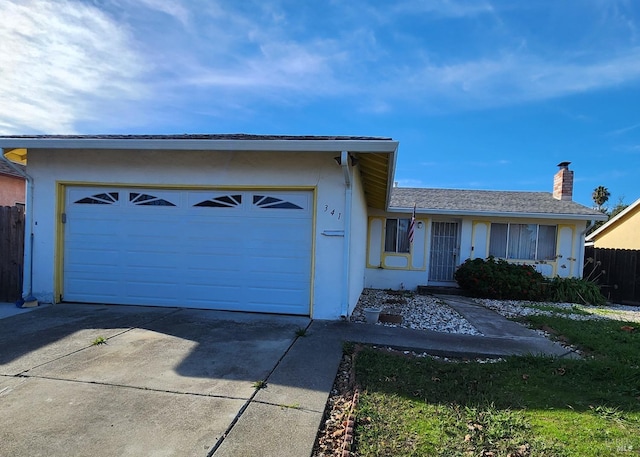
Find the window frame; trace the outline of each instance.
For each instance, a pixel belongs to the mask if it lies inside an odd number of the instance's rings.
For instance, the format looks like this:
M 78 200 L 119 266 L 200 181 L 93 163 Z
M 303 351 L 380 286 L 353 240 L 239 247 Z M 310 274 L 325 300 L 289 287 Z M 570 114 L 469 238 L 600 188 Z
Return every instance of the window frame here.
M 490 227 L 488 252 L 490 256 L 507 260 L 524 261 L 534 261 L 539 262 L 554 261 L 557 259 L 558 225 L 533 223 L 491 222 Z M 514 251 L 522 252 L 523 243 L 512 244 L 512 237 L 517 227 L 519 232 L 518 236 L 522 236 L 523 228 L 530 231 L 532 226 L 535 226 L 535 244 L 532 257 L 515 256 Z M 540 258 L 541 227 L 552 227 L 554 236 L 552 248 L 553 255 L 545 258 Z M 500 241 L 504 246 L 504 253 L 498 255 L 492 247 L 494 243 L 494 236 L 497 226 L 506 226 L 505 239 Z
M 383 252 L 386 254 L 410 254 L 411 250 L 411 244 L 409 241 L 409 232 L 410 218 L 385 218 L 385 226 L 383 244 Z M 389 226 L 391 221 L 395 221 L 395 226 L 393 229 L 394 234 L 393 239 L 393 250 L 389 249 L 388 250 L 390 233 Z M 406 245 L 406 249 L 400 250 L 403 246 L 403 244 Z M 407 238 L 402 240 L 400 237 Z

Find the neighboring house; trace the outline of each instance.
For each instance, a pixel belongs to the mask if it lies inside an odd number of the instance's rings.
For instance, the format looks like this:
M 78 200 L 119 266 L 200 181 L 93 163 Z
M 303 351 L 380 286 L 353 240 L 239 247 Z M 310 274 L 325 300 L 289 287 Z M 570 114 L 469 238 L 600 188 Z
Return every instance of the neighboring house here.
M 0 206 L 8 206 L 25 205 L 25 178 L 17 172 L 4 161 L 0 159 Z M 22 165 L 16 165 L 19 169 L 24 171 L 25 167 Z
M 320 319 L 334 319 L 351 314 L 364 287 L 413 289 L 419 284 L 450 282 L 454 270 L 465 258 L 492 255 L 534 263 L 547 275 L 580 276 L 582 269 L 582 249 L 587 222 L 604 215 L 570 201 L 570 182 L 566 181 L 555 199 L 549 193 L 516 193 L 392 188 L 398 142 L 388 138 L 358 137 L 236 135 L 109 135 L 105 136 L 36 136 L 0 137 L 5 158 L 26 163 L 34 192 L 27 196 L 27 220 L 33 234 L 25 256 L 25 294 L 32 294 L 42 302 L 77 302 L 185 307 L 307 315 Z M 408 232 L 413 205 L 417 205 L 413 244 L 409 242 Z M 565 165 L 559 175 L 573 176 Z
M 586 237 L 586 244 L 599 248 L 622 249 L 640 250 L 640 198 L 626 208 Z

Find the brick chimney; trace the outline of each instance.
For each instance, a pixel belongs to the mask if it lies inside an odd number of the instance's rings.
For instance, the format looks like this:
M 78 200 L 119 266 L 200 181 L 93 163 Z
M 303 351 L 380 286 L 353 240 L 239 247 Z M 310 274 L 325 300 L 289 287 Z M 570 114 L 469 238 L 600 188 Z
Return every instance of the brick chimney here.
M 573 171 L 569 170 L 569 166 L 571 162 L 562 162 L 558 164 L 559 170 L 554 176 L 553 191 L 553 198 L 564 201 L 572 201 L 573 185 Z

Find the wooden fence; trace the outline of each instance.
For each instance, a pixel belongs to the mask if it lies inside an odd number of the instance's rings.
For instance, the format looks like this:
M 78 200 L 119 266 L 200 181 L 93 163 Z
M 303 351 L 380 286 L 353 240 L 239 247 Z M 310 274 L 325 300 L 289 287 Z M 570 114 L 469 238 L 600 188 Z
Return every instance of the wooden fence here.
M 584 278 L 589 279 L 597 278 L 597 282 L 601 287 L 603 293 L 611 302 L 625 304 L 640 304 L 640 250 L 610 249 L 585 247 L 585 257 Z
M 15 302 L 21 297 L 22 291 L 23 264 L 25 219 L 24 208 L 15 206 L 14 207 L 0 206 L 0 302 Z

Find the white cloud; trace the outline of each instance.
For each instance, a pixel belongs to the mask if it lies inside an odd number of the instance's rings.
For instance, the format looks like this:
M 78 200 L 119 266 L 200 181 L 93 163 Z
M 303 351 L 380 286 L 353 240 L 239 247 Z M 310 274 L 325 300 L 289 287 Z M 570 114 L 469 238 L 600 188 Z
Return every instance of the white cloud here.
M 157 0 L 133 0 L 134 2 L 138 1 L 147 8 L 164 13 L 174 18 L 186 26 L 189 22 L 190 13 L 186 8 L 177 1 Z
M 116 119 L 115 127 L 129 125 L 112 115 L 117 110 L 140 113 L 138 117 L 170 120 L 176 112 L 185 117 L 197 112 L 211 113 L 212 117 L 257 110 L 256 105 L 266 101 L 276 107 L 333 101 L 359 114 L 391 115 L 398 112 L 450 112 L 510 105 L 582 93 L 626 84 L 640 80 L 640 48 L 616 47 L 616 53 L 598 54 L 592 48 L 570 56 L 570 50 L 550 51 L 530 37 L 524 38 L 503 28 L 487 30 L 468 53 L 462 44 L 470 38 L 459 28 L 462 17 L 478 26 L 505 22 L 489 1 L 457 0 L 407 0 L 388 8 L 334 1 L 323 7 L 281 5 L 277 2 L 246 3 L 208 0 L 112 0 L 86 3 L 79 0 L 0 0 L 0 100 L 4 103 L 0 115 L 0 133 L 33 131 L 73 132 L 81 121 L 99 119 L 102 126 Z M 421 31 L 436 17 L 441 28 L 450 26 L 453 38 L 445 36 L 442 43 Z M 167 27 L 167 20 L 175 22 L 176 27 Z
M 0 114 L 0 132 L 5 134 L 34 132 L 73 133 L 76 120 L 99 116 L 100 104 L 109 99 L 136 99 L 142 90 L 136 82 L 142 71 L 142 59 L 131 49 L 128 32 L 116 24 L 106 15 L 94 7 L 71 1 L 37 0 L 22 1 L 0 0 L 0 15 L 3 19 L 0 29 L 0 99 L 2 103 Z
M 607 136 L 617 136 L 622 135 L 637 129 L 640 128 L 640 123 L 638 123 L 628 126 L 612 131 L 607 134 Z
M 257 51 L 231 58 L 220 56 L 212 62 L 189 61 L 177 66 L 181 70 L 169 83 L 175 90 L 175 95 L 194 90 L 202 91 L 218 101 L 235 106 L 242 100 L 247 101 L 269 100 L 278 104 L 300 104 L 324 96 L 333 96 L 348 92 L 350 86 L 335 74 L 334 69 L 338 61 L 343 58 L 339 51 L 334 52 L 328 51 L 332 44 L 322 42 L 306 45 L 293 42 L 283 42 L 272 41 L 260 43 Z
M 445 110 L 458 109 L 478 109 L 560 97 L 592 91 L 633 82 L 640 80 L 640 48 L 634 48 L 621 55 L 603 58 L 594 58 L 590 61 L 573 63 L 543 58 L 531 55 L 511 55 L 484 58 L 448 64 L 444 63 L 439 65 L 428 63 L 421 68 L 408 74 L 398 74 L 395 78 L 384 83 L 383 91 L 390 96 L 401 96 L 397 89 L 402 88 L 402 93 L 411 98 L 421 100 L 425 105 Z

